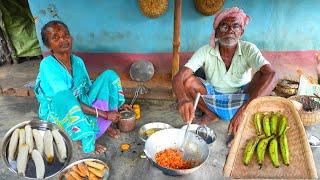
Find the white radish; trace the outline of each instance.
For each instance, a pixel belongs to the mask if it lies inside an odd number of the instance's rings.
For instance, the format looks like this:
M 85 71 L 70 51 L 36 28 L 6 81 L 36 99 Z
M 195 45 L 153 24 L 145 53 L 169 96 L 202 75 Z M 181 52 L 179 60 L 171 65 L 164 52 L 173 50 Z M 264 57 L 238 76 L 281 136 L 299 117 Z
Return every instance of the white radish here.
M 25 130 L 26 129 L 19 129 L 19 147 L 24 144 L 26 143 Z
M 43 137 L 39 131 L 40 130 L 34 129 L 32 131 L 34 139 L 35 139 L 36 148 L 39 152 L 42 156 L 43 155 L 44 149 L 44 144 L 43 144 L 44 142 Z
M 37 179 L 43 179 L 45 174 L 45 168 L 44 161 L 41 154 L 38 150 L 33 150 L 32 153 L 32 158 L 34 162 L 36 169 L 36 175 Z
M 25 172 L 27 164 L 28 158 L 28 152 L 29 148 L 27 144 L 22 144 L 19 148 L 19 150 L 17 158 L 17 170 L 19 175 L 25 176 Z
M 29 154 L 31 154 L 33 150 L 34 146 L 32 131 L 32 130 L 30 125 L 26 125 L 25 127 L 26 139 L 26 143 L 29 147 Z
M 44 136 L 43 140 L 44 142 L 44 151 L 46 158 L 47 162 L 52 163 L 54 159 L 54 155 L 53 142 L 53 138 L 52 134 L 50 130 L 46 130 Z
M 55 142 L 57 146 L 58 153 L 60 157 L 59 158 L 60 161 L 65 162 L 63 161 L 67 158 L 67 154 L 66 145 L 62 136 L 57 129 L 53 130 L 52 129 L 52 134 Z
M 9 160 L 13 161 L 15 159 L 14 156 L 17 148 L 19 137 L 19 131 L 20 131 L 19 129 L 15 129 L 11 136 L 8 150 L 8 156 Z

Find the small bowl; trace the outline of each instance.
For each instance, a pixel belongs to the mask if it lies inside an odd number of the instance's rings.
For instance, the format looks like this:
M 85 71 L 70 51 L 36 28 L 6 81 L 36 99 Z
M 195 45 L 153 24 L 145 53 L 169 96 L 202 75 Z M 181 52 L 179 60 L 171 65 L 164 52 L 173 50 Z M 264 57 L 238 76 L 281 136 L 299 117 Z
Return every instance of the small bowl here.
M 318 148 L 320 148 L 320 139 L 317 137 L 313 135 L 308 135 L 308 141 L 312 150 L 314 150 Z
M 189 132 L 190 131 L 198 135 L 203 138 L 205 142 L 209 145 L 213 144 L 213 142 L 215 142 L 217 136 L 216 136 L 215 132 L 211 129 L 209 127 L 196 124 L 190 124 L 189 128 Z M 187 125 L 183 125 L 181 129 L 186 129 L 187 127 Z
M 174 127 L 169 124 L 164 123 L 160 122 L 151 122 L 153 123 L 149 123 L 142 126 L 139 130 L 139 137 L 142 141 L 146 142 L 147 139 L 154 133 L 160 130 L 174 128 Z
M 88 158 L 89 159 L 85 159 L 79 160 L 74 162 L 69 165 L 62 171 L 61 172 L 58 179 L 61 180 L 65 180 L 64 174 L 68 172 L 73 166 L 78 164 L 80 163 L 84 163 L 86 161 L 92 161 L 102 164 L 106 167 L 106 169 L 104 173 L 104 175 L 101 179 L 105 180 L 108 179 L 108 178 L 110 174 L 110 170 L 107 164 L 104 162 L 98 159 Z
M 54 161 L 51 165 L 45 160 L 44 159 L 45 169 L 45 174 L 44 179 L 46 179 L 54 176 L 64 169 L 69 163 L 71 161 L 72 157 L 72 143 L 68 135 L 68 134 L 59 127 L 57 125 L 50 123 L 38 120 L 34 120 L 32 121 L 28 121 L 22 122 L 11 128 L 5 135 L 3 139 L 2 146 L 2 150 L 1 154 L 5 162 L 5 164 L 9 169 L 11 171 L 17 175 L 18 176 L 17 170 L 15 166 L 16 166 L 16 161 L 9 162 L 8 157 L 8 149 L 11 136 L 15 129 L 23 128 L 27 125 L 30 125 L 32 129 L 38 129 L 42 135 L 43 135 L 46 130 L 51 130 L 58 129 L 60 134 L 61 134 L 65 142 L 67 151 L 67 157 L 64 163 L 59 162 L 58 157 L 54 155 Z M 31 179 L 36 179 L 36 171 L 34 163 L 31 157 L 28 158 L 28 159 L 25 176 L 22 178 Z M 57 154 L 57 148 L 54 148 L 54 154 Z M 55 144 L 54 142 L 54 146 L 56 146 Z

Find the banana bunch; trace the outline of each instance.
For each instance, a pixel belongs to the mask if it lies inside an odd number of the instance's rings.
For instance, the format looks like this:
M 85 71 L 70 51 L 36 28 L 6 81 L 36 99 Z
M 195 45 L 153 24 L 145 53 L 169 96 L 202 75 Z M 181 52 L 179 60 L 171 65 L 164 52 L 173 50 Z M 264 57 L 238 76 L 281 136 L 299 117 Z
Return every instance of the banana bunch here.
M 278 156 L 279 147 L 280 145 L 280 150 L 282 158 L 284 164 L 288 166 L 290 163 L 289 159 L 290 159 L 289 149 L 287 135 L 287 131 L 289 128 L 287 125 L 287 118 L 279 112 L 273 113 L 275 112 L 266 112 L 268 113 L 257 112 L 254 116 L 253 122 L 254 122 L 256 132 L 257 136 L 250 139 L 247 142 L 243 156 L 243 161 L 244 165 L 248 165 L 250 163 L 255 151 L 257 155 L 257 162 L 261 168 L 265 158 L 265 153 L 268 151 L 269 156 L 274 167 L 280 167 L 279 154 Z

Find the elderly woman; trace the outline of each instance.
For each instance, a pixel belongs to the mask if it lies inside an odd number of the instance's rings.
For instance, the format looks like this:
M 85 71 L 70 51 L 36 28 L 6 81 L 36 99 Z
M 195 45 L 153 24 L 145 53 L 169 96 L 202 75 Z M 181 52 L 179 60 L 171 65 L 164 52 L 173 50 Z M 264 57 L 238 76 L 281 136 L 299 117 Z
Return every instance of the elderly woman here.
M 258 48 L 252 43 L 240 40 L 245 28 L 249 22 L 249 18 L 240 8 L 234 7 L 222 11 L 215 16 L 213 27 L 213 33 L 209 44 L 202 47 L 194 53 L 192 57 L 176 75 L 173 80 L 173 89 L 176 95 L 178 102 L 179 111 L 184 121 L 189 121 L 194 118 L 193 105 L 192 103 L 195 96 L 196 92 L 200 92 L 204 101 L 200 101 L 198 107 L 206 114 L 200 119 L 200 123 L 206 124 L 219 119 L 230 121 L 229 126 L 229 132 L 236 132 L 241 121 L 241 118 L 249 102 L 258 97 L 270 94 L 276 84 L 276 74 L 269 62 L 264 58 Z M 196 77 L 192 74 L 202 66 L 206 76 L 206 81 Z M 251 72 L 253 68 L 256 72 L 252 79 Z
M 51 21 L 42 27 L 41 34 L 43 42 L 52 53 L 43 59 L 40 64 L 39 73 L 36 80 L 35 91 L 36 97 L 39 102 L 39 116 L 42 120 L 57 124 L 65 130 L 73 141 L 77 141 L 81 142 L 82 149 L 86 153 L 94 152 L 99 153 L 103 152 L 107 149 L 101 145 L 95 145 L 96 139 L 102 136 L 107 131 L 112 137 L 119 137 L 120 131 L 110 126 L 112 122 L 116 123 L 119 119 L 120 115 L 117 111 L 125 102 L 120 80 L 118 76 L 114 71 L 108 70 L 104 71 L 93 83 L 90 79 L 84 63 L 82 59 L 71 52 L 72 48 L 72 38 L 67 27 L 63 22 L 57 21 Z

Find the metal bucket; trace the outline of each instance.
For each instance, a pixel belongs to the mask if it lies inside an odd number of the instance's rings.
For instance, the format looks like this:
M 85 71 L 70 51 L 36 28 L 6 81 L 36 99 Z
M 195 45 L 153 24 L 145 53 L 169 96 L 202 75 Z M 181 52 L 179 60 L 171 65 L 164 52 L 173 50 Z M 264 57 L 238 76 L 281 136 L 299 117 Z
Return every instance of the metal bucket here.
M 187 169 L 171 169 L 161 166 L 156 162 L 155 157 L 156 153 L 169 148 L 180 148 L 182 144 L 185 132 L 185 130 L 177 129 L 165 129 L 156 132 L 149 137 L 146 142 L 144 151 L 146 155 L 149 160 L 154 166 L 158 168 L 166 174 L 174 176 L 178 175 L 182 175 L 189 174 L 195 171 L 201 167 L 207 159 L 209 155 L 209 148 L 205 141 L 199 136 L 193 133 L 188 133 L 188 137 L 187 142 L 185 146 L 185 154 L 186 159 L 195 161 L 198 163 L 193 168 Z
M 135 129 L 136 125 L 135 118 L 135 113 L 133 111 L 129 110 L 125 110 L 120 112 L 121 117 L 118 124 L 119 128 L 121 132 L 129 132 Z

